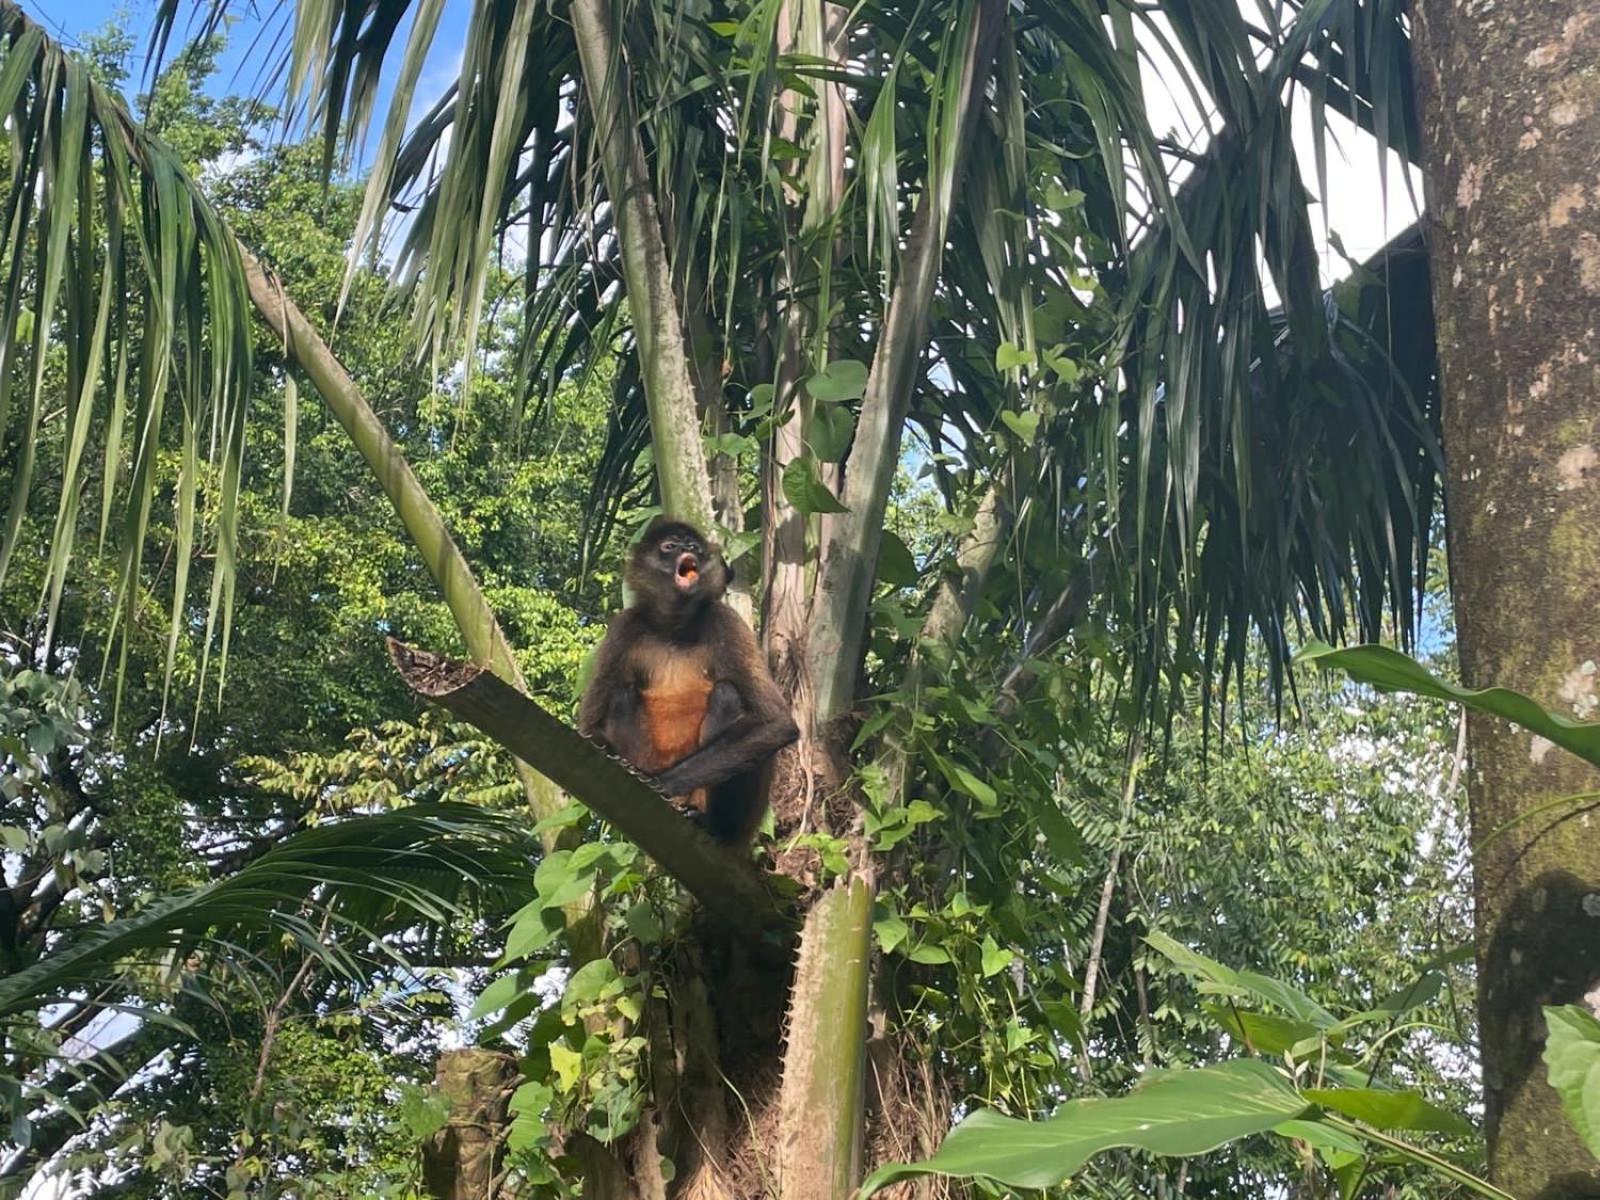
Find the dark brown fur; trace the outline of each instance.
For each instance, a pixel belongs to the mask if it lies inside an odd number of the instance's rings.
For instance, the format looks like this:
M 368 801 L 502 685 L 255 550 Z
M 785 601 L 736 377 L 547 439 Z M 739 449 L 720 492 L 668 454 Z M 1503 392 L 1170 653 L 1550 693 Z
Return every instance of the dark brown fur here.
M 740 845 L 752 838 L 765 809 L 764 769 L 774 752 L 798 738 L 798 730 L 751 631 L 735 613 L 720 602 L 732 575 L 719 550 L 691 525 L 662 516 L 654 520 L 630 555 L 625 577 L 634 595 L 633 604 L 612 619 L 579 712 L 579 731 L 602 742 L 699 815 L 713 838 Z

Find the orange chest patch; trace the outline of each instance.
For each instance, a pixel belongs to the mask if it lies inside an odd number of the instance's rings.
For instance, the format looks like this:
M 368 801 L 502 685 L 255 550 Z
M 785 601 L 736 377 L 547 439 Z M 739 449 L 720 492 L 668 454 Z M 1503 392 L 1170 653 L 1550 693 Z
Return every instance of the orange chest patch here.
M 713 684 L 699 663 L 690 661 L 665 666 L 653 673 L 648 684 L 640 693 L 645 726 L 654 762 L 643 769 L 654 771 L 662 770 L 680 760 L 699 746 L 702 726 L 706 716 Z

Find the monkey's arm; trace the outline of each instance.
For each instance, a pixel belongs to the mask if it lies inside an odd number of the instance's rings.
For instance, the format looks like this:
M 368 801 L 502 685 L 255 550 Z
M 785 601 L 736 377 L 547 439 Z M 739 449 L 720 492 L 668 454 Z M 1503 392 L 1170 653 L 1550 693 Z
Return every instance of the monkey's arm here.
M 621 648 L 624 643 L 622 624 L 626 614 L 620 614 L 610 622 L 606 635 L 598 647 L 588 683 L 581 699 L 577 723 L 578 731 L 587 738 L 601 738 L 616 682 L 620 678 Z
M 639 698 L 627 649 L 632 640 L 623 624 L 627 619 L 624 613 L 614 620 L 598 651 L 589 683 L 582 698 L 578 719 L 578 732 L 606 745 L 613 753 L 636 766 L 645 760 L 648 748 L 638 715 Z
M 656 785 L 670 796 L 683 795 L 703 787 L 710 787 L 746 772 L 798 738 L 799 732 L 785 699 L 769 675 L 758 646 L 748 628 L 730 611 L 722 631 L 725 641 L 722 661 L 727 664 L 714 686 L 703 731 L 704 741 L 697 749 L 653 778 Z

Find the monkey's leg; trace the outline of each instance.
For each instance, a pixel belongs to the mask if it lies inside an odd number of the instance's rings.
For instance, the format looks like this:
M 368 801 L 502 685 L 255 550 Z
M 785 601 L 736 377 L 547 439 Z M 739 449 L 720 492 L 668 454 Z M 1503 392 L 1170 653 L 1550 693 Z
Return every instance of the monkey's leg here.
M 755 770 L 735 776 L 710 789 L 705 824 L 708 832 L 717 841 L 730 845 L 741 845 L 751 841 L 764 813 L 761 771 Z

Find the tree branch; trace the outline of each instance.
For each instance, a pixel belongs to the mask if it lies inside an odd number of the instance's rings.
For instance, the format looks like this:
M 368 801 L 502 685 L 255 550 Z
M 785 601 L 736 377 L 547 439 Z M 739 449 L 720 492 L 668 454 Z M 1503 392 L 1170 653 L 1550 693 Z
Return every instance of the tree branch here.
M 444 707 L 485 733 L 615 826 L 696 897 L 706 910 L 740 932 L 754 936 L 788 923 L 782 905 L 753 867 L 713 841 L 629 766 L 584 737 L 490 671 L 388 639 L 390 654 L 405 683 L 417 694 Z

